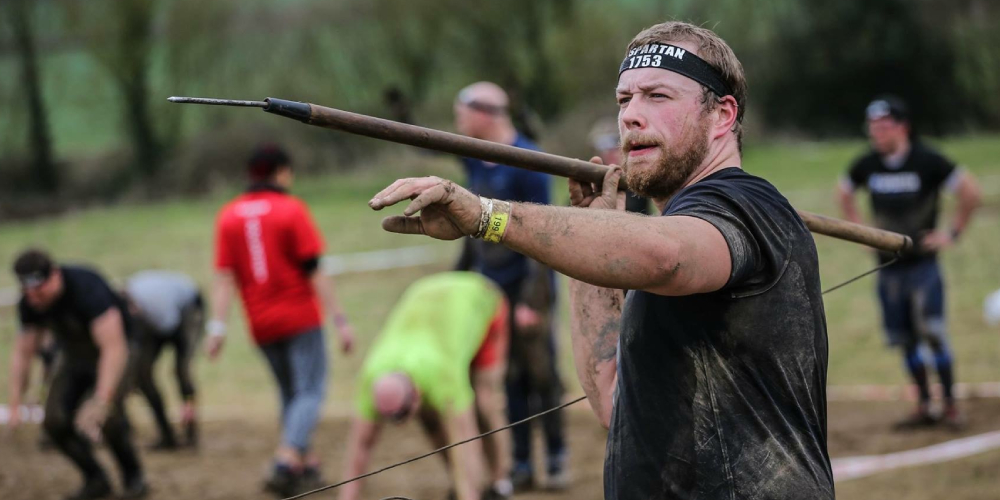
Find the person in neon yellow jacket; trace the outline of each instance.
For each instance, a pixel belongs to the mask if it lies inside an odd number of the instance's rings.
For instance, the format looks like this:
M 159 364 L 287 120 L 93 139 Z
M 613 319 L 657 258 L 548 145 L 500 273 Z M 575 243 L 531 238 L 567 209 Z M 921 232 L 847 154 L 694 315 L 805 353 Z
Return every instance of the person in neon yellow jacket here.
M 381 427 L 386 423 L 401 423 L 414 416 L 418 419 L 436 447 L 475 436 L 481 432 L 506 425 L 503 385 L 507 362 L 509 306 L 500 288 L 487 278 L 473 272 L 446 272 L 425 277 L 411 284 L 389 315 L 381 333 L 368 354 L 360 372 L 356 398 L 356 415 L 353 420 L 344 475 L 348 479 L 363 474 Z M 479 440 L 452 449 L 443 456 L 452 476 L 456 496 L 462 500 L 510 496 L 512 488 L 508 478 L 510 467 L 510 437 L 504 432 L 491 435 L 486 443 L 487 457 Z M 357 500 L 362 489 L 359 481 L 342 486 L 340 500 Z M 476 417 L 489 428 L 480 429 Z

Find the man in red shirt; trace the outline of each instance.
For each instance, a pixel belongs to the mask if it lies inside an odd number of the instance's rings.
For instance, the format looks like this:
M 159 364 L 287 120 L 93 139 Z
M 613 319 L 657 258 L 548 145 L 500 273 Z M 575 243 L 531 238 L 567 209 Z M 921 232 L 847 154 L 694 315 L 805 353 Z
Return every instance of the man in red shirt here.
M 348 353 L 353 342 L 353 333 L 336 300 L 332 281 L 325 277 L 318 266 L 324 244 L 305 204 L 287 193 L 292 184 L 293 176 L 288 156 L 276 146 L 264 145 L 256 151 L 249 162 L 250 188 L 220 210 L 216 227 L 216 271 L 212 292 L 213 315 L 207 326 L 209 357 L 215 359 L 224 343 L 227 318 L 234 288 L 239 289 L 254 341 L 264 354 L 278 383 L 282 405 L 282 441 L 275 454 L 273 472 L 266 484 L 267 489 L 283 497 L 291 496 L 319 484 L 318 456 L 310 450 L 309 441 L 322 407 L 326 385 L 327 365 L 322 324 L 321 304 L 325 305 L 339 332 L 342 352 Z

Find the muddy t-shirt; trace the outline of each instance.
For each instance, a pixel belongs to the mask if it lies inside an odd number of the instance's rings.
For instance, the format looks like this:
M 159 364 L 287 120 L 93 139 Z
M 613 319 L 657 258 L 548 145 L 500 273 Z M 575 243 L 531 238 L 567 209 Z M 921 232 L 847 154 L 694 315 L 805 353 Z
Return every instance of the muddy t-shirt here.
M 606 500 L 659 499 L 750 499 L 833 498 L 832 472 L 827 451 L 826 384 L 828 345 L 816 250 L 811 235 L 786 199 L 767 181 L 730 167 L 678 192 L 662 215 L 698 217 L 714 225 L 723 235 L 731 252 L 732 270 L 728 283 L 719 291 L 673 298 L 640 291 L 626 295 L 618 353 L 618 378 L 606 454 L 604 478 Z
M 99 357 L 99 349 L 94 341 L 91 329 L 92 322 L 111 308 L 117 308 L 121 314 L 126 335 L 129 334 L 130 319 L 124 301 L 99 274 L 87 268 L 72 266 L 60 266 L 64 283 L 64 293 L 46 310 L 40 311 L 30 306 L 23 297 L 19 304 L 19 313 L 21 324 L 26 327 L 35 327 L 50 330 L 64 353 L 66 362 L 83 364 L 87 365 L 96 363 Z
M 904 161 L 896 166 L 889 165 L 877 153 L 872 152 L 857 160 L 848 172 L 851 188 L 863 188 L 869 191 L 876 225 L 881 228 L 910 236 L 915 243 L 921 241 L 922 236 L 936 228 L 940 201 L 939 193 L 956 171 L 955 165 L 943 156 L 920 143 L 914 143 Z M 934 252 L 920 250 L 918 246 L 911 254 L 903 256 L 903 260 L 910 261 L 933 257 Z M 880 261 L 885 262 L 892 258 L 891 254 L 880 252 Z

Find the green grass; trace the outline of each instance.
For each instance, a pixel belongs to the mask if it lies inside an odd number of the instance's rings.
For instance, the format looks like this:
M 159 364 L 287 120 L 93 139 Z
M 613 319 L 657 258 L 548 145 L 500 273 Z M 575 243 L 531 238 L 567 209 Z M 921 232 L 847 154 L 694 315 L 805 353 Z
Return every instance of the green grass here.
M 120 278 L 144 268 L 180 269 L 207 285 L 211 274 L 212 228 L 217 209 L 236 192 L 229 191 L 204 199 L 142 205 L 127 205 L 87 210 L 49 219 L 0 225 L 0 261 L 6 269 L 16 252 L 31 244 L 47 247 L 62 261 L 92 263 L 111 277 Z M 982 323 L 982 297 L 1000 286 L 1000 263 L 993 248 L 1000 228 L 1000 136 L 957 138 L 939 144 L 948 154 L 974 171 L 986 186 L 986 203 L 960 245 L 943 257 L 949 291 L 948 314 L 960 381 L 1000 380 L 1000 351 L 995 330 Z M 429 240 L 386 233 L 378 227 L 382 214 L 369 211 L 365 201 L 397 176 L 433 173 L 460 179 L 456 163 L 447 158 L 430 158 L 413 155 L 382 160 L 353 173 L 299 179 L 293 192 L 308 202 L 332 254 L 427 244 Z M 873 290 L 873 280 L 869 278 L 825 297 L 831 349 L 830 384 L 901 383 L 904 379 L 898 355 L 884 347 Z M 850 160 L 865 149 L 861 142 L 768 144 L 747 149 L 745 168 L 772 181 L 801 209 L 836 215 L 831 188 Z M 357 353 L 347 358 L 338 353 L 333 342 L 328 347 L 334 362 L 332 389 L 328 407 L 343 407 L 353 388 L 352 376 L 388 311 L 407 284 L 425 273 L 447 268 L 457 252 L 456 244 L 441 242 L 441 264 L 409 269 L 338 277 L 337 291 L 360 336 Z M 224 358 L 218 363 L 199 362 L 199 377 L 206 406 L 217 409 L 244 408 L 274 412 L 275 393 L 264 363 L 243 332 L 240 310 L 233 313 L 233 330 Z M 870 268 L 875 263 L 867 250 L 848 243 L 817 236 L 823 283 L 826 287 Z M 0 400 L 6 401 L 8 356 L 16 327 L 15 310 L 0 308 Z M 560 340 L 562 369 L 569 386 L 579 392 L 573 371 L 563 299 L 564 318 L 561 322 Z M 0 287 L 14 286 L 13 277 L 7 271 L 0 273 Z M 564 181 L 555 186 L 555 200 L 566 200 Z M 164 381 L 168 378 L 168 363 L 162 363 Z

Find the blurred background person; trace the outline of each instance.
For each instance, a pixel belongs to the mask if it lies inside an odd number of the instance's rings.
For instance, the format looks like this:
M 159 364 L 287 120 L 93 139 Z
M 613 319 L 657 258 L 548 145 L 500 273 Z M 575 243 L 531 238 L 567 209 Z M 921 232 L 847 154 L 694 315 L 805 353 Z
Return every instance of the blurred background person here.
M 158 450 L 172 450 L 180 446 L 168 418 L 164 402 L 155 382 L 154 368 L 165 346 L 174 350 L 174 372 L 183 403 L 180 421 L 185 431 L 185 445 L 192 446 L 197 445 L 197 431 L 194 381 L 192 377 L 191 364 L 204 332 L 204 302 L 201 292 L 193 280 L 184 274 L 166 271 L 150 270 L 134 274 L 127 281 L 124 294 L 134 321 L 139 350 L 137 359 L 136 378 L 137 385 L 149 403 L 159 432 L 159 438 L 152 448 Z
M 358 379 L 356 398 L 357 405 L 348 444 L 344 480 L 364 474 L 382 425 L 386 423 L 400 423 L 417 416 L 435 449 L 505 425 L 503 386 L 507 360 L 509 307 L 501 290 L 487 278 L 472 272 L 447 272 L 424 277 L 410 285 L 390 313 L 380 335 L 367 355 Z M 504 432 L 454 448 L 441 456 L 449 467 L 457 499 L 508 498 L 514 490 L 508 477 L 510 469 L 509 435 Z M 361 482 L 352 482 L 341 487 L 340 500 L 360 499 Z
M 947 338 L 944 285 L 936 254 L 955 244 L 967 227 L 974 211 L 980 204 L 980 188 L 971 174 L 916 138 L 911 127 L 908 107 L 899 97 L 887 95 L 874 99 L 865 110 L 866 125 L 871 151 L 855 161 L 839 184 L 838 197 L 845 218 L 854 222 L 863 222 L 855 203 L 854 194 L 857 189 L 867 189 L 870 196 L 874 224 L 878 227 L 910 236 L 915 244 L 913 250 L 879 272 L 877 288 L 888 344 L 902 348 L 906 368 L 918 389 L 919 399 L 915 412 L 898 424 L 902 427 L 934 424 L 938 419 L 930 410 L 930 390 L 926 366 L 920 347 L 925 344 L 932 350 L 934 364 L 942 385 L 944 402 L 943 421 L 957 427 L 963 423 L 953 395 L 954 365 Z M 948 230 L 937 228 L 941 191 L 956 194 L 958 207 Z M 886 264 L 894 258 L 890 253 L 878 252 L 879 263 Z
M 622 159 L 620 137 L 617 118 L 610 117 L 601 119 L 594 123 L 589 136 L 592 147 L 596 155 L 600 157 L 604 165 L 622 165 Z M 649 200 L 630 191 L 626 191 L 626 204 L 625 209 L 630 212 L 648 215 L 651 213 Z
M 23 390 L 27 384 L 31 361 L 42 333 L 48 329 L 57 340 L 61 349 L 46 402 L 43 426 L 56 448 L 70 459 L 83 476 L 84 485 L 67 499 L 88 500 L 109 497 L 112 492 L 110 481 L 94 455 L 92 443 L 102 441 L 108 445 L 122 473 L 121 498 L 139 498 L 145 496 L 148 490 L 139 458 L 131 440 L 130 428 L 123 402 L 127 389 L 127 379 L 130 351 L 130 321 L 126 305 L 99 274 L 88 268 L 56 264 L 46 252 L 32 248 L 20 254 L 12 266 L 21 287 L 22 297 L 18 305 L 21 327 L 11 359 L 10 386 L 11 407 L 18 408 Z M 18 425 L 14 419 L 9 425 Z
M 555 274 L 549 269 L 531 264 L 531 259 L 509 249 L 480 240 L 466 238 L 457 269 L 480 272 L 498 284 L 512 306 L 510 355 L 506 388 L 509 420 L 517 421 L 560 404 L 562 393 L 554 347 L 550 348 L 555 333 L 549 312 L 553 310 L 556 299 Z M 538 146 L 515 128 L 509 114 L 509 98 L 503 89 L 491 82 L 478 82 L 461 89 L 454 104 L 456 128 L 461 135 L 532 150 L 539 150 Z M 471 158 L 462 158 L 468 189 L 478 195 L 502 200 L 550 204 L 550 180 L 548 175 Z M 549 486 L 557 488 L 567 483 L 567 459 L 562 410 L 542 417 Z M 531 423 L 512 429 L 514 463 L 511 477 L 516 491 L 528 490 L 535 486 L 534 469 L 532 459 Z M 520 296 L 526 284 L 548 279 L 547 294 L 540 296 L 541 300 L 529 305 Z M 533 328 L 543 343 L 530 341 L 532 334 L 522 334 L 522 326 Z M 544 346 L 544 356 L 531 356 L 533 346 Z M 531 377 L 538 373 L 547 374 L 541 381 Z M 529 368 L 529 358 L 540 364 Z
M 336 298 L 333 282 L 320 269 L 323 241 L 305 204 L 288 193 L 293 183 L 291 160 L 282 149 L 274 145 L 261 145 L 247 162 L 251 185 L 246 191 L 221 209 L 216 224 L 216 272 L 212 289 L 212 318 L 207 327 L 209 356 L 214 359 L 224 344 L 227 319 L 234 289 L 239 289 L 252 336 L 268 363 L 279 389 L 281 404 L 282 435 L 265 488 L 282 497 L 291 496 L 320 485 L 319 456 L 311 447 L 311 440 L 325 398 L 328 368 L 321 309 L 325 307 L 337 328 L 342 352 L 349 352 L 354 340 L 354 334 Z

